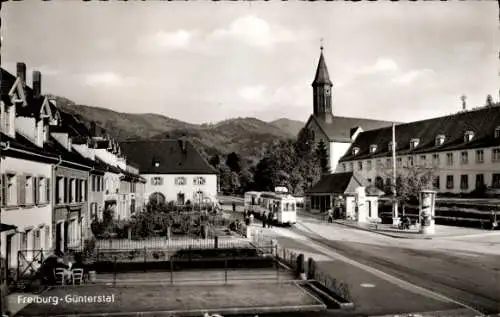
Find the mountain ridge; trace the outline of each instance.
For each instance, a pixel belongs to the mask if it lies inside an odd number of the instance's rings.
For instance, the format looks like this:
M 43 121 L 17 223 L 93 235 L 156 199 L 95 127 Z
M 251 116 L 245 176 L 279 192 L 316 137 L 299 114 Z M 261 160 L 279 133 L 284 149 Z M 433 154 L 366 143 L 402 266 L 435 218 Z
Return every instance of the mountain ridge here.
M 267 146 L 276 140 L 294 139 L 305 122 L 283 118 L 268 122 L 252 117 L 240 117 L 227 119 L 214 123 L 195 124 L 158 114 L 151 113 L 137 114 L 120 112 L 102 107 L 84 105 L 80 105 L 65 97 L 50 95 L 56 102 L 57 107 L 61 110 L 76 117 L 88 126 L 93 122 L 111 136 L 119 141 L 131 139 L 153 139 L 185 137 L 190 141 L 206 156 L 218 154 L 226 155 L 232 152 L 248 157 L 251 161 L 255 161 L 261 158 Z

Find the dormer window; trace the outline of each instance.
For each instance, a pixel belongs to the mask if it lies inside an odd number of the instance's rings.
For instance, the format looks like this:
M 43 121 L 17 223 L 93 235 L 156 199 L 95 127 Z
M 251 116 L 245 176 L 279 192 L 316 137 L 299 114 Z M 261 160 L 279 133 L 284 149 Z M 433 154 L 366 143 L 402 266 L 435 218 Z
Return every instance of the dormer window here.
M 370 144 L 370 153 L 372 153 L 372 154 L 376 152 L 377 148 L 377 145 L 376 144 L 372 144 L 371 146 Z
M 420 140 L 417 138 L 413 138 L 415 139 L 411 139 L 410 144 L 410 149 L 415 149 L 418 145 Z
M 360 147 L 354 147 L 352 150 L 352 155 L 355 156 L 358 154 L 360 149 L 358 148 Z
M 500 138 L 500 126 L 498 126 L 495 128 L 494 137 L 496 138 Z
M 472 140 L 474 136 L 474 132 L 469 130 L 465 132 L 464 137 L 464 142 L 468 142 L 472 141 Z
M 160 162 L 158 161 L 154 161 L 154 165 L 155 167 L 159 167 L 160 166 Z
M 441 135 L 443 134 L 439 135 L 438 135 L 435 140 L 435 144 L 436 146 L 440 146 L 444 143 L 445 139 L 445 135 Z

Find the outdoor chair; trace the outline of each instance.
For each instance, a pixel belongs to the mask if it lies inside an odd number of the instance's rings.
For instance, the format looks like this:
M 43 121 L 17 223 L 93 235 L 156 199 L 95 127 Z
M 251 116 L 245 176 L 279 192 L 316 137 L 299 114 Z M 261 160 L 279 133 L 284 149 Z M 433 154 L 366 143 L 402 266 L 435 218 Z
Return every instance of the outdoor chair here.
M 78 285 L 82 284 L 83 279 L 84 271 L 83 269 L 73 269 L 72 272 L 72 284 L 74 285 Z
M 65 274 L 65 270 L 62 268 L 55 268 L 54 270 L 54 274 L 56 285 L 64 285 L 65 283 L 65 279 L 66 275 Z

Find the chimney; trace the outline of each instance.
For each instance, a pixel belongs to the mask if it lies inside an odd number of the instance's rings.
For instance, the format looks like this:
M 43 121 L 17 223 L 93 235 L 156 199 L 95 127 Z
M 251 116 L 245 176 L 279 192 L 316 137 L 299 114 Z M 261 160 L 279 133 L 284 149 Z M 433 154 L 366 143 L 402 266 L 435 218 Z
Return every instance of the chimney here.
M 462 110 L 465 111 L 466 111 L 466 101 L 467 97 L 464 95 L 463 94 L 460 98 L 462 102 Z
M 186 140 L 183 138 L 182 137 L 179 141 L 179 143 L 181 147 L 182 152 L 184 152 L 185 154 L 186 150 Z
M 41 72 L 36 70 L 34 70 L 32 74 L 32 80 L 33 92 L 33 96 L 34 98 L 38 98 L 41 97 Z
M 21 62 L 18 62 L 17 65 L 17 77 L 22 79 L 22 82 L 24 88 L 26 84 L 26 64 Z

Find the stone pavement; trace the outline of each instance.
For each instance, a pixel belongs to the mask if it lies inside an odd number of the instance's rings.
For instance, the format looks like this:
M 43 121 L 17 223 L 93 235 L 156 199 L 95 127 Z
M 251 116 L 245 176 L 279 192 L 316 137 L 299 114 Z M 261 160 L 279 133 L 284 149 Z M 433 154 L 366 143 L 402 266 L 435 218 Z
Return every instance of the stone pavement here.
M 379 224 L 375 227 L 374 225 L 366 223 L 357 223 L 352 221 L 342 220 L 334 220 L 335 223 L 352 228 L 371 232 L 394 238 L 409 239 L 427 239 L 450 238 L 470 237 L 471 238 L 478 236 L 479 237 L 500 235 L 500 230 L 485 230 L 473 228 L 468 228 L 449 226 L 435 225 L 436 234 L 428 235 L 420 234 L 416 229 L 402 230 L 395 228 L 389 224 Z M 299 215 L 305 218 L 312 219 L 321 222 L 326 222 L 325 215 L 323 214 L 313 213 L 300 210 Z

